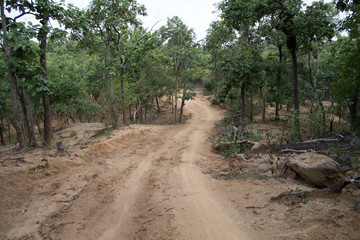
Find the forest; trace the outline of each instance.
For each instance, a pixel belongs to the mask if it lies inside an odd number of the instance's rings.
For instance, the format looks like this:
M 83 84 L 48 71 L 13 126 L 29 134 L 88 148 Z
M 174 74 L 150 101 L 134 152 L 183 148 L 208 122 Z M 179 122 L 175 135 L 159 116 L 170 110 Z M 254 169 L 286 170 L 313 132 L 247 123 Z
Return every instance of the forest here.
M 194 32 L 178 15 L 168 19 L 165 25 L 151 29 L 144 28 L 139 16 L 146 16 L 146 7 L 133 0 L 93 0 L 85 10 L 51 0 L 1 0 L 1 29 L 0 122 L 1 145 L 12 144 L 19 150 L 51 145 L 51 133 L 57 127 L 76 122 L 101 122 L 110 127 L 116 128 L 134 123 L 145 124 L 154 124 L 161 109 L 159 99 L 166 99 L 172 107 L 172 124 L 183 123 L 183 111 L 186 101 L 194 98 L 196 89 L 203 89 L 212 104 L 228 108 L 228 119 L 237 127 L 252 121 L 255 115 L 260 115 L 262 120 L 286 121 L 288 126 L 286 137 L 287 142 L 295 142 L 333 132 L 360 131 L 360 24 L 360 3 L 356 0 L 338 0 L 332 3 L 314 1 L 310 6 L 299 0 L 267 0 L 243 1 L 223 0 L 217 5 L 219 17 L 208 27 L 206 39 L 197 40 Z M 266 106 L 275 106 L 275 112 L 269 117 L 266 112 Z M 34 16 L 37 22 L 24 22 L 23 18 L 29 15 Z M 280 113 L 280 109 L 286 109 L 290 114 L 283 117 Z M 53 27 L 53 21 L 59 22 L 59 28 Z

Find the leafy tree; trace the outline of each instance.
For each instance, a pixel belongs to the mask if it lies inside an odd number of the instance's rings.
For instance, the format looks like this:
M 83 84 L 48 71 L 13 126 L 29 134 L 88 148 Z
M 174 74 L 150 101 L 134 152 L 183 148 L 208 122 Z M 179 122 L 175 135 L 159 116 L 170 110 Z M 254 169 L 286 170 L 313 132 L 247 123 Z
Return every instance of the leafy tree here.
M 1 13 L 2 35 L 2 47 L 7 59 L 8 70 L 8 76 L 10 84 L 11 107 L 11 122 L 14 127 L 17 134 L 17 137 L 19 144 L 20 149 L 23 149 L 25 146 L 25 138 L 22 130 L 20 124 L 19 112 L 18 108 L 17 99 L 17 82 L 16 73 L 12 70 L 13 62 L 13 58 L 11 54 L 10 49 L 8 37 L 8 28 L 5 13 L 5 5 L 4 0 L 0 0 Z
M 83 32 L 87 34 L 84 37 L 97 42 L 103 47 L 98 49 L 103 52 L 103 59 L 105 70 L 104 74 L 109 84 L 111 112 L 113 122 L 116 127 L 118 123 L 118 119 L 117 102 L 115 98 L 114 87 L 114 79 L 122 68 L 124 69 L 127 62 L 127 58 L 126 45 L 131 37 L 131 32 L 132 28 L 138 28 L 141 24 L 140 20 L 136 18 L 139 15 L 146 15 L 145 7 L 132 0 L 93 0 L 86 12 L 86 16 L 88 24 Z M 125 85 L 123 77 L 121 84 L 122 89 L 123 101 L 125 101 Z M 124 124 L 127 124 L 126 109 L 124 105 L 123 110 L 123 114 Z
M 159 33 L 161 38 L 165 44 L 165 48 L 168 52 L 168 56 L 172 58 L 173 68 L 173 72 L 175 79 L 174 96 L 175 94 L 175 106 L 174 121 L 176 124 L 178 117 L 178 97 L 179 89 L 181 85 L 181 77 L 181 71 L 184 70 L 186 59 L 189 55 L 188 53 L 192 47 L 195 36 L 193 30 L 188 28 L 179 17 L 176 16 L 168 19 L 167 24 L 159 29 Z
M 49 86 L 51 82 L 47 77 L 46 53 L 48 36 L 51 31 L 54 36 L 60 32 L 56 29 L 52 31 L 52 28 L 49 24 L 50 20 L 53 19 L 58 20 L 62 18 L 64 14 L 64 10 L 61 3 L 54 2 L 53 0 L 44 0 L 28 1 L 26 0 L 22 1 L 8 0 L 7 3 L 8 11 L 15 10 L 19 11 L 20 15 L 14 18 L 14 21 L 23 16 L 29 14 L 33 15 L 40 23 L 40 25 L 30 25 L 29 27 L 33 29 L 36 33 L 37 39 L 39 43 L 40 53 L 40 65 L 42 69 L 42 76 L 37 78 L 37 79 L 42 87 L 37 89 L 41 91 L 44 109 L 44 142 L 47 146 L 51 144 L 51 117 L 49 96 L 51 93 Z
M 301 43 L 300 36 L 305 33 L 308 33 L 304 24 L 308 21 L 316 21 L 316 17 L 320 17 L 318 21 L 322 23 L 320 28 L 313 29 L 312 34 L 315 35 L 323 33 L 323 27 L 328 25 L 327 19 L 320 18 L 324 15 L 308 14 L 304 12 L 302 7 L 304 3 L 300 0 L 293 1 L 283 0 L 268 0 L 246 1 L 241 1 L 225 0 L 220 3 L 219 8 L 222 12 L 221 16 L 229 26 L 236 29 L 240 29 L 244 23 L 253 25 L 260 24 L 263 19 L 270 19 L 272 25 L 276 29 L 283 32 L 286 38 L 286 44 L 288 51 L 289 49 L 292 65 L 292 70 L 294 106 L 295 119 L 294 123 L 295 127 L 296 138 L 301 139 L 300 128 L 300 104 L 299 95 L 298 72 L 298 64 L 297 51 Z M 309 12 L 314 9 L 309 9 Z M 322 8 L 316 8 L 316 10 L 320 9 Z
M 347 14 L 347 16 L 342 23 L 340 30 L 347 30 L 349 33 L 349 38 L 341 39 L 339 41 L 339 48 L 333 50 L 338 58 L 338 62 L 340 73 L 342 77 L 334 85 L 334 93 L 339 101 L 345 102 L 348 106 L 349 112 L 350 113 L 349 120 L 350 128 L 354 131 L 360 129 L 359 119 L 360 119 L 359 113 L 360 93 L 360 71 L 358 66 L 360 53 L 360 31 L 359 27 L 360 23 L 360 3 L 356 0 L 338 0 L 336 3 L 337 8 Z
M 232 31 L 225 25 L 223 21 L 216 21 L 211 23 L 207 32 L 206 39 L 205 50 L 211 54 L 211 60 L 210 62 L 212 66 L 212 72 L 214 77 L 211 84 L 216 86 L 220 84 L 222 77 L 222 73 L 219 69 L 218 66 L 220 62 L 225 49 L 229 45 L 233 43 L 236 38 L 234 31 Z

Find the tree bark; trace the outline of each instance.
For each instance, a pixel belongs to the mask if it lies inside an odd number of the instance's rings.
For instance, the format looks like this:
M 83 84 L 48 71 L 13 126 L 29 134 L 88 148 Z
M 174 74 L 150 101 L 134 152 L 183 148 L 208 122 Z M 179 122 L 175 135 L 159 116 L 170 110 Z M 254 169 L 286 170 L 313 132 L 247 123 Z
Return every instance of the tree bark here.
M 143 107 L 140 107 L 140 109 L 139 116 L 140 114 L 139 118 L 140 124 L 143 124 Z
M 241 110 L 242 114 L 241 119 L 244 120 L 245 120 L 246 114 L 246 110 L 245 95 L 245 83 L 242 83 L 241 88 Z
M 276 102 L 275 105 L 275 119 L 278 120 L 280 119 L 279 114 L 279 107 L 280 107 L 278 102 Z
M 116 127 L 118 126 L 118 113 L 117 106 L 115 98 L 114 91 L 113 78 L 111 74 L 109 74 L 108 79 L 109 79 L 109 83 L 111 103 L 110 102 L 111 108 L 112 118 L 113 122 L 113 126 Z
M 175 98 L 175 103 L 174 120 L 175 125 L 177 122 L 178 106 L 178 96 L 179 80 L 178 72 L 179 58 L 178 60 L 177 55 L 175 52 L 174 59 L 174 68 L 176 77 L 176 81 Z
M 126 127 L 129 123 L 128 124 L 127 113 L 126 99 L 125 86 L 125 81 L 123 78 L 121 81 L 122 94 L 123 110 L 123 122 Z
M 39 46 L 41 51 L 40 58 L 40 63 L 44 73 L 44 78 L 47 79 L 47 71 L 46 58 L 47 38 L 48 32 L 45 30 L 48 24 L 49 18 L 48 16 L 44 16 L 40 21 L 42 27 L 39 31 L 39 36 L 38 38 L 40 42 Z M 50 102 L 49 97 L 47 93 L 43 93 L 42 95 L 43 99 L 44 115 L 44 141 L 45 145 L 50 146 L 51 144 L 51 119 Z
M 157 113 L 160 113 L 160 107 L 158 97 L 157 95 L 156 97 L 157 111 Z
M 1 144 L 4 145 L 5 145 L 5 141 L 3 133 L 4 131 L 4 127 L 3 118 L 1 118 L 0 128 L 0 132 Z
M 181 104 L 179 118 L 179 123 L 182 123 L 183 117 L 183 109 L 185 104 L 186 88 L 186 81 L 184 80 L 183 90 L 183 94 Z
M 132 106 L 130 103 L 129 108 L 129 117 L 132 122 L 134 120 L 132 116 L 132 111 L 131 106 Z
M 279 58 L 279 67 L 278 71 L 277 84 L 276 84 L 278 87 L 280 83 L 281 85 L 282 79 L 282 64 L 283 54 L 282 50 L 283 46 L 281 45 L 278 46 Z M 278 92 L 277 95 L 275 111 L 275 119 L 278 120 L 279 118 L 279 99 L 280 97 Z
M 348 105 L 349 111 L 349 123 L 351 131 L 356 131 L 358 126 L 356 125 L 358 124 L 356 120 L 357 120 L 357 110 L 358 100 L 357 96 L 353 96 L 351 99 L 351 101 Z
M 11 108 L 11 113 L 10 120 L 16 132 L 18 141 L 19 143 L 19 148 L 22 149 L 25 147 L 25 139 L 23 131 L 20 124 L 18 112 L 17 95 L 17 81 L 15 73 L 13 72 L 12 71 L 10 67 L 12 62 L 12 57 L 10 51 L 10 49 L 8 43 L 7 32 L 6 19 L 4 7 L 4 0 L 0 0 L 2 29 L 3 35 L 3 49 L 7 58 L 8 64 L 8 73 L 10 82 L 10 86 Z
M 321 121 L 322 130 L 323 132 L 326 128 L 326 114 L 324 106 L 321 98 L 317 92 L 316 89 L 316 85 L 314 80 L 314 76 L 312 71 L 311 56 L 311 52 L 309 52 L 308 55 L 308 59 L 309 77 L 309 81 L 312 89 L 315 94 L 316 98 L 321 109 L 322 123 Z
M 178 88 L 178 76 L 176 76 L 176 83 L 175 98 L 175 106 L 173 107 L 175 107 L 174 111 L 175 109 L 174 114 L 174 121 L 176 125 L 177 121 L 178 107 L 178 92 L 177 94 Z
M 260 88 L 260 93 L 262 104 L 262 120 L 264 124 L 266 121 L 266 104 L 264 96 L 263 88 Z
M 34 125 L 34 121 L 32 115 L 30 111 L 31 111 L 30 103 L 26 93 L 25 90 L 23 83 L 22 82 L 21 87 L 18 88 L 18 93 L 20 101 L 23 111 L 24 118 L 27 131 L 28 139 L 28 145 L 32 147 L 36 147 L 37 146 L 37 142 L 35 136 Z
M 297 56 L 296 52 L 297 44 L 296 36 L 294 35 L 288 35 L 287 38 L 287 47 L 290 53 L 291 57 L 292 64 L 293 82 L 293 91 L 294 111 L 295 117 L 294 121 L 294 125 L 296 137 L 299 140 L 301 140 L 300 121 L 300 104 L 299 99 L 298 78 L 298 67 Z
M 146 125 L 148 119 L 147 116 L 148 109 L 148 105 L 146 102 L 144 112 L 144 121 Z
M 110 46 L 110 42 L 107 42 L 105 53 L 105 60 L 104 60 L 106 72 L 107 71 L 104 77 L 107 77 L 107 79 L 109 82 L 110 102 L 111 116 L 113 123 L 113 127 L 115 127 L 115 129 L 118 125 L 118 111 L 114 93 L 114 90 L 113 77 L 110 71 L 109 66 L 109 60 Z

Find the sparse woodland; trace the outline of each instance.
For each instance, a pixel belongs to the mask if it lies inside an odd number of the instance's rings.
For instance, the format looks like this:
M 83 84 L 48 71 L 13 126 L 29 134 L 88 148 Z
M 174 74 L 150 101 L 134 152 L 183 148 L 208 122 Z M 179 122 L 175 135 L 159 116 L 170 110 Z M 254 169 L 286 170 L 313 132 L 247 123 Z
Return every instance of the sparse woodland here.
M 81 9 L 58 0 L 0 0 L 1 15 L 0 52 L 0 239 L 291 239 L 359 239 L 360 214 L 360 0 L 312 1 L 311 6 L 300 0 L 218 0 L 217 20 L 210 24 L 204 39 L 197 38 L 193 29 L 179 16 L 173 16 L 146 29 L 140 19 L 146 15 L 146 7 L 135 0 L 92 0 L 87 8 Z
M 164 26 L 153 26 L 158 30 L 144 29 L 138 16 L 146 16 L 146 7 L 132 0 L 93 0 L 86 10 L 53 1 L 2 1 L 1 3 L 1 59 L 0 126 L 1 144 L 14 144 L 19 149 L 51 145 L 51 133 L 55 128 L 74 122 L 102 122 L 114 128 L 132 123 L 158 123 L 157 116 L 161 110 L 159 103 L 160 99 L 167 99 L 173 110 L 173 123 L 182 122 L 185 102 L 195 96 L 194 89 L 201 86 L 207 94 L 216 94 L 209 100 L 214 104 L 226 106 L 229 110 L 225 121 L 227 126 L 241 128 L 258 116 L 265 122 L 271 120 L 286 122 L 286 133 L 281 137 L 287 142 L 295 142 L 333 132 L 346 131 L 357 132 L 360 127 L 360 76 L 359 1 L 339 0 L 334 3 L 315 1 L 309 7 L 302 1 L 271 0 L 237 1 L 223 0 L 218 5 L 220 19 L 210 25 L 205 39 L 197 41 L 193 30 L 178 17 L 169 18 Z M 22 18 L 27 15 L 35 16 L 37 21 L 25 23 Z M 276 107 L 272 114 L 265 113 L 268 106 Z M 280 111 L 285 109 L 289 113 L 281 116 Z M 53 28 L 55 20 L 62 27 Z M 245 137 L 238 134 L 239 141 Z

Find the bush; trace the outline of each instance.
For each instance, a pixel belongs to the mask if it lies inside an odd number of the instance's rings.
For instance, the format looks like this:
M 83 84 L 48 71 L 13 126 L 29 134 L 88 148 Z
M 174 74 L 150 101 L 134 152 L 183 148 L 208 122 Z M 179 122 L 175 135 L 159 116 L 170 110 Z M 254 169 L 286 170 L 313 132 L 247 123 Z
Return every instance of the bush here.
M 215 84 L 212 79 L 208 78 L 204 78 L 202 82 L 203 84 L 204 90 L 205 88 L 205 93 L 208 93 L 209 94 L 214 92 L 215 88 Z

